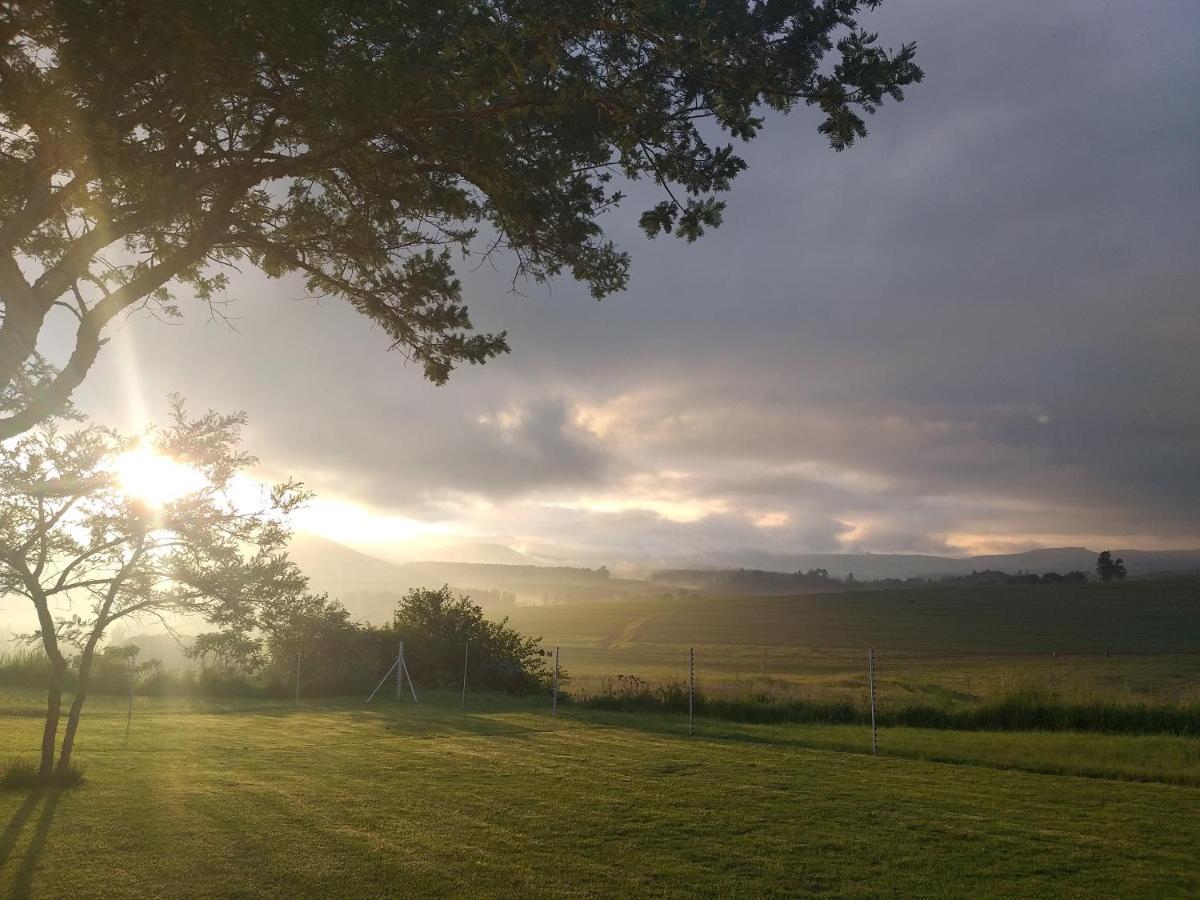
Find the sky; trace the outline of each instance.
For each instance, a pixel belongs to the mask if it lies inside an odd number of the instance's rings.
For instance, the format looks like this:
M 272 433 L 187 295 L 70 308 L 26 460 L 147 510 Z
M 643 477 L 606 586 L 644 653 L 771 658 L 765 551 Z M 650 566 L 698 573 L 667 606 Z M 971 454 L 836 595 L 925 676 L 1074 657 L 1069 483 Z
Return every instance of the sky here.
M 967 554 L 1069 545 L 1162 548 L 1200 547 L 1200 52 L 1200 17 L 1193 2 L 889 1 L 864 21 L 889 46 L 915 39 L 927 79 L 869 120 L 870 137 L 839 155 L 816 133 L 820 114 L 805 109 L 771 120 L 760 138 L 741 149 L 751 168 L 736 180 L 722 227 L 695 244 L 641 235 L 635 219 L 651 198 L 643 186 L 603 225 L 633 258 L 627 291 L 598 303 L 568 278 L 511 293 L 512 266 L 463 267 L 464 293 L 478 327 L 509 330 L 513 353 L 435 387 L 388 347 L 386 337 L 340 302 L 305 300 L 303 285 L 244 273 L 229 288 L 228 324 L 192 303 L 178 324 L 134 316 L 117 327 L 77 402 L 98 421 L 129 428 L 164 415 L 168 392 L 182 392 L 193 407 L 247 412 L 247 444 L 264 479 L 295 475 L 319 494 L 297 526 L 358 547 L 403 557 L 461 540 L 495 541 L 547 559 L 586 564 L 698 561 L 719 550 Z

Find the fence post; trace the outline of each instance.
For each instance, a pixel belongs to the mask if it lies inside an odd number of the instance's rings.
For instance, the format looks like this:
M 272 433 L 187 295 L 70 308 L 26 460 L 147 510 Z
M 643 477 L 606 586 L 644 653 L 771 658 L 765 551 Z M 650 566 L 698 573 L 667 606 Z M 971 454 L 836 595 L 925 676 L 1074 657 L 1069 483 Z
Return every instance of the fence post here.
M 400 641 L 400 647 L 396 651 L 396 700 L 399 700 L 404 694 L 404 642 Z
M 693 704 L 694 690 L 694 648 L 689 647 L 689 668 L 688 691 L 689 736 L 694 734 Z
M 869 649 L 868 653 L 869 669 L 869 678 L 871 721 L 871 744 L 872 754 L 877 753 L 877 734 L 876 711 L 875 671 L 874 662 L 874 654 L 873 649 Z
M 133 703 L 134 680 L 135 674 L 135 656 L 130 655 L 130 662 L 127 719 L 127 726 L 125 736 L 125 747 L 128 747 L 130 735 Z
M 552 694 L 552 717 L 556 718 L 557 714 L 558 684 L 559 686 L 559 647 L 556 646 L 555 650 L 554 663 L 553 685 Z
M 464 659 L 464 670 L 463 675 L 462 698 L 461 709 L 465 711 L 465 702 L 467 686 L 467 679 L 469 655 L 469 641 L 465 642 Z
M 415 684 L 410 672 L 407 669 L 403 653 L 403 646 L 401 643 L 401 654 L 398 660 L 398 664 L 407 680 L 410 691 L 414 704 L 418 703 L 418 699 L 415 690 Z

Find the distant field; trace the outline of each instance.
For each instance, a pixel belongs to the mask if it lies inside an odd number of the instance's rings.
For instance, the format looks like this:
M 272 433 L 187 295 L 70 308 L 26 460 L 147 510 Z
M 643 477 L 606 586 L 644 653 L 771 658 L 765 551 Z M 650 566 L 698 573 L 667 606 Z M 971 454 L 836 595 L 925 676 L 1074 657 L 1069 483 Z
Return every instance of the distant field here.
M 703 721 L 692 739 L 680 717 L 567 712 L 551 720 L 544 702 L 472 697 L 468 713 L 458 711 L 456 696 L 425 695 L 421 705 L 341 703 L 289 705 L 139 700 L 129 747 L 124 748 L 124 711 L 118 698 L 101 698 L 83 722 L 79 751 L 89 781 L 76 792 L 41 794 L 0 792 L 0 896 L 793 896 L 810 893 L 844 896 L 1197 896 L 1200 880 L 1195 861 L 1200 842 L 1197 740 L 1031 734 L 982 735 L 895 729 L 881 734 L 884 756 L 866 755 L 864 729 L 829 727 L 753 728 Z M 0 757 L 35 753 L 40 725 L 35 692 L 8 692 L 0 701 Z M 1142 779 L 1138 782 L 1039 774 L 1070 770 Z
M 879 684 L 885 701 L 983 698 L 1033 685 L 1072 698 L 1125 699 L 1156 702 L 1200 701 L 1200 580 L 1111 584 L 898 590 L 789 597 L 662 600 L 516 608 L 509 614 L 512 624 L 526 633 L 542 635 L 547 647 L 561 646 L 562 664 L 580 689 L 593 689 L 605 675 L 630 674 L 651 680 L 686 678 L 688 646 L 696 647 L 697 681 L 713 690 L 759 688 L 817 696 L 861 697 L 865 689 L 866 649 L 873 646 L 879 657 Z

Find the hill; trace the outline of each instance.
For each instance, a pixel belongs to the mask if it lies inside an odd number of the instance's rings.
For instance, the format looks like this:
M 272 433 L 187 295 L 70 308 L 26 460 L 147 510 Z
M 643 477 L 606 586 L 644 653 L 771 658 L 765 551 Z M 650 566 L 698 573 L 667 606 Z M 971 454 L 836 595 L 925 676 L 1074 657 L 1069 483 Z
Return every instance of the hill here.
M 831 577 L 844 578 L 852 572 L 858 581 L 889 578 L 933 578 L 990 569 L 1012 574 L 1021 571 L 1040 573 L 1051 571 L 1065 572 L 1079 570 L 1090 573 L 1094 570 L 1098 551 L 1080 547 L 1036 549 L 1019 553 L 950 557 L 916 554 L 824 553 L 776 554 L 754 550 L 736 551 L 713 554 L 689 567 L 694 571 L 743 568 L 787 573 L 820 568 L 826 569 Z M 1131 576 L 1200 569 L 1200 550 L 1149 551 L 1134 549 L 1112 549 L 1114 557 L 1123 558 Z
M 310 579 L 313 589 L 324 591 L 340 600 L 357 619 L 379 623 L 388 620 L 402 595 L 412 588 L 435 588 L 447 584 L 455 591 L 469 594 L 476 603 L 488 609 L 506 608 L 521 604 L 571 603 L 665 594 L 666 589 L 633 579 L 611 578 L 605 569 L 447 561 L 419 561 L 397 564 L 352 549 L 335 542 L 309 534 L 299 534 L 292 540 L 291 556 Z

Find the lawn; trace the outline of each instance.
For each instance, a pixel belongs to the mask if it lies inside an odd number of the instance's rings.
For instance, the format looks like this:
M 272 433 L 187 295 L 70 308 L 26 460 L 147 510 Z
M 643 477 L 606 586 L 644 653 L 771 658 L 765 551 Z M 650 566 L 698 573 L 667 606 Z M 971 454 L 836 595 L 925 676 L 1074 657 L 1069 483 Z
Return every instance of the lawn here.
M 895 729 L 881 733 L 885 756 L 865 754 L 863 729 L 824 727 L 752 727 L 702 721 L 694 738 L 682 719 L 566 711 L 555 721 L 541 704 L 475 697 L 464 714 L 451 696 L 427 695 L 421 705 L 341 703 L 268 704 L 139 700 L 128 748 L 120 700 L 100 697 L 83 723 L 78 753 L 89 776 L 84 788 L 60 793 L 0 792 L 0 894 L 43 896 L 402 896 L 798 895 L 1195 896 L 1200 888 L 1195 860 L 1200 852 L 1200 791 L 1195 786 L 1044 774 L 1019 770 L 1085 763 L 1123 775 L 1197 783 L 1196 740 L 1075 735 L 982 735 Z M 35 751 L 39 729 L 34 694 L 12 692 L 0 701 L 0 758 Z M 931 761 L 938 753 L 970 764 Z

